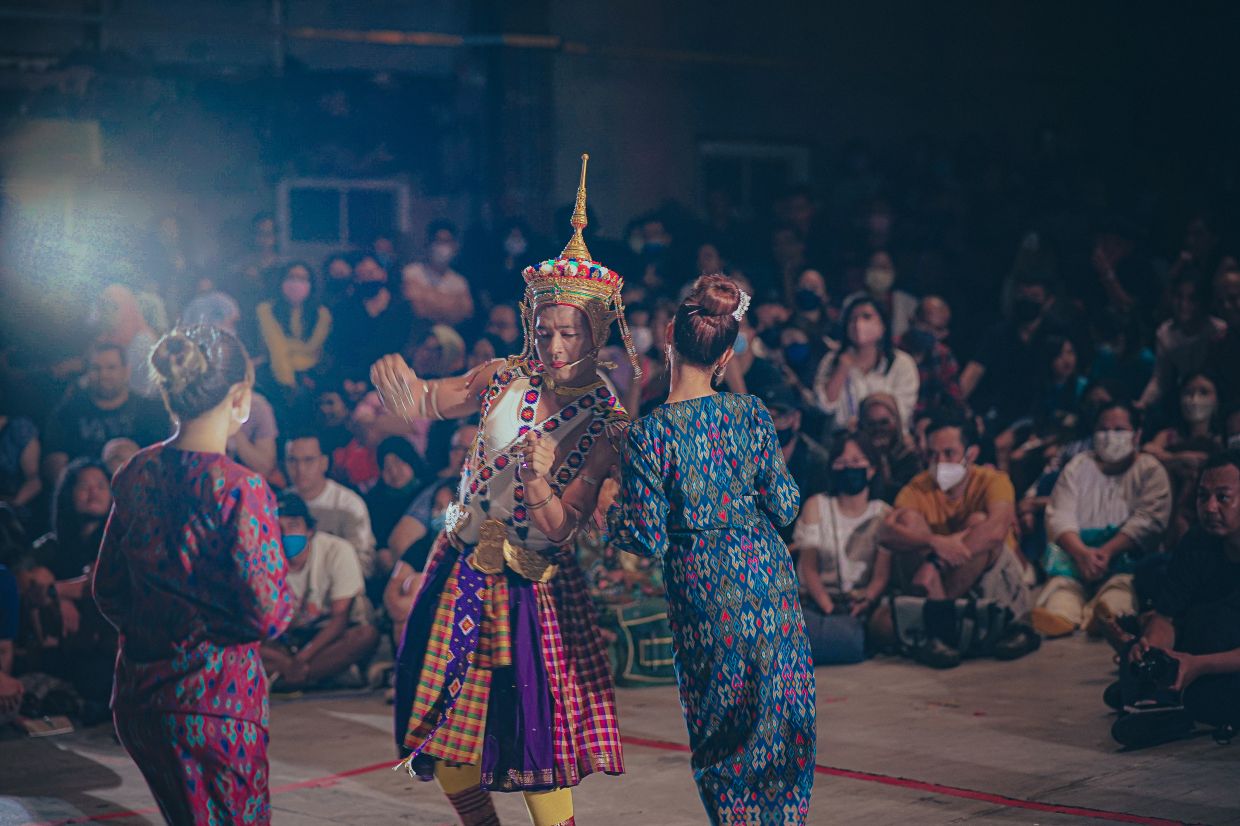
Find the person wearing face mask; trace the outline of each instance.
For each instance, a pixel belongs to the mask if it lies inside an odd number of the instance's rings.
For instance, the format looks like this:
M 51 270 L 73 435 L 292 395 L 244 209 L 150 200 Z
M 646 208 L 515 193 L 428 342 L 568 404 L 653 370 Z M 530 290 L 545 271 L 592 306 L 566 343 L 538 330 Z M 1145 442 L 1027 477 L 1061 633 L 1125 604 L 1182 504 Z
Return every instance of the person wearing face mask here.
M 425 340 L 433 324 L 414 316 L 409 304 L 393 293 L 388 273 L 373 255 L 363 255 L 354 267 L 352 292 L 334 308 L 331 353 L 334 369 L 348 375 L 365 375 L 371 364 L 391 349 L 403 352 Z
M 853 427 L 857 420 L 862 400 L 873 393 L 889 393 L 896 399 L 900 414 L 901 430 L 908 430 L 918 396 L 920 383 L 918 368 L 911 356 L 893 346 L 887 317 L 881 306 L 868 296 L 856 296 L 846 304 L 841 315 L 844 332 L 842 341 L 821 362 L 814 383 L 814 389 L 821 409 L 834 416 L 836 427 Z
M 372 655 L 380 637 L 371 621 L 372 607 L 366 595 L 361 568 L 356 555 L 349 543 L 333 535 L 314 530 L 316 523 L 305 501 L 293 491 L 285 491 L 279 498 L 279 518 L 287 567 L 286 579 L 296 607 L 290 627 L 278 638 L 264 642 L 260 649 L 263 664 L 273 685 L 279 690 L 294 690 L 326 680 L 350 670 L 353 683 L 360 680 L 360 667 Z
M 831 485 L 830 464 L 830 451 L 803 431 L 803 414 L 801 401 L 796 391 L 784 384 L 775 384 L 762 395 L 762 400 L 770 413 L 785 462 L 803 497 L 808 497 L 829 491 Z M 792 528 L 780 530 L 786 541 L 792 539 Z
M 893 553 L 895 579 L 904 592 L 926 595 L 924 615 L 927 639 L 916 654 L 919 661 L 936 669 L 958 666 L 961 654 L 953 645 L 956 635 L 954 601 L 969 594 L 1010 609 L 1018 621 L 1029 614 L 1030 597 L 1012 528 L 1015 516 L 1014 488 L 1006 473 L 976 464 L 979 450 L 971 422 L 963 416 L 944 412 L 933 417 L 926 429 L 928 469 L 914 478 L 896 497 L 895 508 L 886 517 L 878 540 Z M 1013 659 L 1033 651 L 1041 642 L 1035 631 L 1020 622 L 1010 624 L 994 650 L 999 659 Z
M 402 270 L 402 288 L 404 298 L 410 305 L 416 317 L 432 323 L 439 323 L 455 326 L 474 315 L 474 303 L 468 281 L 452 267 L 460 251 L 456 227 L 447 221 L 436 221 L 429 226 L 427 232 L 427 259 L 425 263 L 412 262 Z
M 114 478 L 114 502 L 93 575 L 93 595 L 102 614 L 120 633 L 112 704 L 116 731 L 124 748 L 137 764 L 168 823 L 194 823 L 211 810 L 226 822 L 270 823 L 267 753 L 267 684 L 259 644 L 284 632 L 294 613 L 274 496 L 262 477 L 226 458 L 226 441 L 249 417 L 253 372 L 245 349 L 234 335 L 205 325 L 174 329 L 161 340 L 150 357 L 156 381 L 178 428 L 174 438 L 139 451 Z
M 809 496 L 796 523 L 793 542 L 798 552 L 797 574 L 800 583 L 806 628 L 815 665 L 857 663 L 865 658 L 865 622 L 886 589 L 891 573 L 891 553 L 879 546 L 878 531 L 890 506 L 870 496 L 878 455 L 860 436 L 848 435 L 837 440 L 830 453 L 830 492 Z
M 873 448 L 877 458 L 875 465 L 876 474 L 873 486 L 875 497 L 889 504 L 893 503 L 898 492 L 925 468 L 910 435 L 901 429 L 897 402 L 892 395 L 885 393 L 875 393 L 866 397 L 861 404 L 858 420 L 858 430 Z
M 331 312 L 320 300 L 320 290 L 317 277 L 306 263 L 295 262 L 284 267 L 276 294 L 270 299 L 259 304 L 256 311 L 262 340 L 268 357 L 268 366 L 275 383 L 286 391 L 298 388 L 305 376 L 319 366 L 332 326 Z
M 821 343 L 834 332 L 834 326 L 830 314 L 829 298 L 825 280 L 819 270 L 807 269 L 798 277 L 793 299 L 795 311 L 790 324 L 804 331 L 811 341 Z
M 1211 454 L 1223 447 L 1223 434 L 1216 378 L 1211 375 L 1200 372 L 1188 375 L 1180 385 L 1178 414 L 1173 425 L 1162 430 L 1144 446 L 1144 450 L 1162 462 L 1172 479 L 1174 503 L 1170 536 L 1176 540 L 1185 533 L 1192 524 L 1195 481 L 1199 470 Z
M 1045 518 L 1048 541 L 1041 563 L 1049 578 L 1030 617 L 1034 628 L 1047 637 L 1064 636 L 1081 627 L 1098 636 L 1107 620 L 1137 613 L 1132 572 L 1138 558 L 1157 551 L 1171 519 L 1171 485 L 1165 470 L 1155 457 L 1139 451 L 1140 421 L 1138 412 L 1125 402 L 1113 402 L 1102 407 L 1095 418 L 1091 450 L 1076 456 L 1063 468 L 1052 491 Z
M 882 305 L 889 318 L 893 339 L 898 340 L 907 332 L 918 309 L 917 299 L 909 293 L 895 287 L 896 279 L 896 271 L 890 255 L 884 251 L 876 251 L 870 258 L 864 274 L 865 293 Z

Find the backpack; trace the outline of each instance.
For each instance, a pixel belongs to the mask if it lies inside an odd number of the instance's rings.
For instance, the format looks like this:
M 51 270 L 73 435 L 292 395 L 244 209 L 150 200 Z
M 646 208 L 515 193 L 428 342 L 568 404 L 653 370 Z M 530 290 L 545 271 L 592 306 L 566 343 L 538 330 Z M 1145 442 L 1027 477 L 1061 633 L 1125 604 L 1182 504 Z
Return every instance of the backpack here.
M 956 623 L 953 638 L 942 641 L 959 651 L 962 657 L 982 657 L 992 655 L 995 645 L 1015 619 L 1012 610 L 992 599 L 978 599 L 973 596 L 954 600 Z M 901 655 L 911 657 L 926 640 L 924 610 L 927 598 L 918 596 L 890 595 L 889 601 L 896 648 Z

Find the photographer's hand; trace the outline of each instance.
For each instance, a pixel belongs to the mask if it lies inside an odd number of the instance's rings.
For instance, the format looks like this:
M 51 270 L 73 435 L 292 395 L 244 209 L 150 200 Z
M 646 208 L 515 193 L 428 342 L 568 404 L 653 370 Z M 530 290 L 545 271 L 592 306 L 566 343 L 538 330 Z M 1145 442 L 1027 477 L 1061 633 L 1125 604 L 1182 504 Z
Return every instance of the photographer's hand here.
M 1201 660 L 1197 656 L 1178 651 L 1164 650 L 1165 654 L 1178 662 L 1178 669 L 1177 678 L 1171 689 L 1183 693 L 1203 672 Z

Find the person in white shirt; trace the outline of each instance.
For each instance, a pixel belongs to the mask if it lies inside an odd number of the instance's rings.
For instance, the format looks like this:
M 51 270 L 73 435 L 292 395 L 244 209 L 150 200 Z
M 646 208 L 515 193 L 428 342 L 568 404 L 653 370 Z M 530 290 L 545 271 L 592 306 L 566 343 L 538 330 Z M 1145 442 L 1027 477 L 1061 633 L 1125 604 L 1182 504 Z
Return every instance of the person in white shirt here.
M 1032 623 L 1037 631 L 1049 637 L 1068 635 L 1081 625 L 1099 635 L 1108 619 L 1136 612 L 1132 570 L 1137 557 L 1157 550 L 1168 528 L 1171 511 L 1171 492 L 1168 474 L 1155 457 L 1139 451 L 1140 433 L 1136 410 L 1124 402 L 1104 405 L 1096 415 L 1092 449 L 1077 455 L 1064 467 L 1052 491 L 1045 518 L 1049 541 L 1042 561 L 1049 578 L 1032 613 Z
M 428 260 L 424 263 L 410 263 L 402 271 L 403 295 L 410 304 L 415 315 L 432 323 L 455 326 L 474 315 L 474 304 L 468 281 L 450 267 L 459 252 L 456 228 L 448 222 L 438 221 L 428 226 Z
M 884 309 L 871 296 L 860 294 L 851 298 L 844 306 L 841 318 L 844 329 L 843 340 L 822 359 L 814 383 L 814 390 L 820 407 L 826 412 L 834 415 L 836 427 L 852 429 L 856 424 L 862 400 L 875 393 L 889 393 L 895 398 L 899 409 L 902 429 L 908 431 L 917 401 L 920 383 L 918 368 L 912 357 L 894 347 L 892 331 Z
M 858 662 L 865 657 L 865 626 L 868 616 L 885 591 L 890 578 L 891 554 L 879 546 L 878 531 L 891 506 L 871 496 L 870 488 L 876 474 L 877 458 L 872 448 L 856 435 L 847 434 L 838 439 L 830 452 L 830 493 L 813 495 L 805 502 L 795 528 L 793 541 L 799 555 L 797 564 L 806 629 L 815 665 Z
M 329 459 L 323 452 L 318 436 L 311 434 L 298 434 L 287 440 L 285 448 L 285 464 L 288 478 L 295 491 L 305 502 L 318 525 L 318 530 L 344 539 L 354 548 L 364 576 L 386 575 L 386 571 L 377 570 L 376 545 L 368 510 L 361 496 L 344 486 L 327 478 Z
M 361 569 L 350 545 L 340 538 L 315 530 L 316 522 L 305 502 L 296 493 L 285 491 L 278 501 L 284 551 L 288 564 L 286 580 L 298 606 L 292 623 L 283 636 L 261 645 L 261 657 L 272 682 L 282 688 L 293 689 L 328 679 L 366 661 L 375 650 L 380 636 L 371 621 L 371 606 L 365 594 Z

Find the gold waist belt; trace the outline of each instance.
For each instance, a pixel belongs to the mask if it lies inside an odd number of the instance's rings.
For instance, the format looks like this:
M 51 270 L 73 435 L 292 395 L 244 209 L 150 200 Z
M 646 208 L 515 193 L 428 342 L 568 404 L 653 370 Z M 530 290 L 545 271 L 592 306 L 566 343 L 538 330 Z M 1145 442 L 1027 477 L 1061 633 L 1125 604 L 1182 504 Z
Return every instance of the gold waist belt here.
M 506 525 L 496 520 L 487 520 L 480 528 L 478 542 L 467 560 L 474 569 L 485 574 L 493 575 L 501 573 L 505 565 L 523 578 L 538 583 L 547 583 L 553 578 L 559 568 L 543 554 L 511 543 L 508 538 Z

